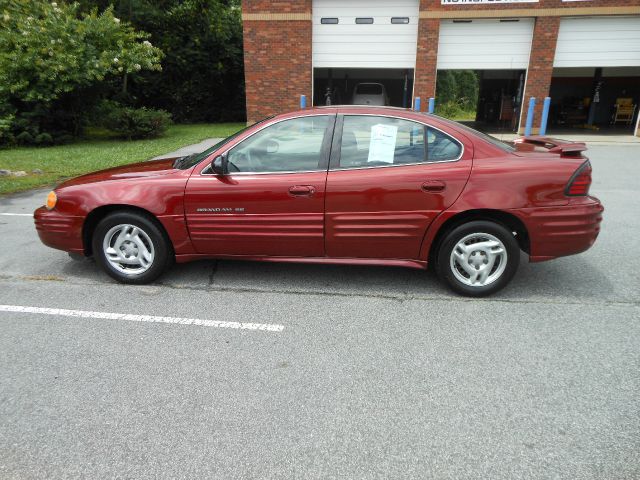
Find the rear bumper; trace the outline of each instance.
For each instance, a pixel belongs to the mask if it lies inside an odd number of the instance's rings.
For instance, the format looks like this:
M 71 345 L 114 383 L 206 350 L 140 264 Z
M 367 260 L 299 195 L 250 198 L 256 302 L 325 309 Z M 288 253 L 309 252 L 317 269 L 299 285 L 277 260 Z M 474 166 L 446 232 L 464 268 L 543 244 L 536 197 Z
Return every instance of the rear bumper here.
M 49 210 L 44 207 L 39 207 L 34 213 L 35 226 L 40 239 L 44 244 L 52 248 L 80 254 L 84 253 L 82 238 L 82 228 L 85 217 L 62 214 L 54 210 Z
M 593 197 L 573 198 L 567 206 L 524 209 L 513 211 L 525 224 L 529 233 L 530 245 L 530 262 L 537 262 L 580 253 L 590 248 L 594 243 L 600 231 L 600 226 L 604 209 L 599 200 Z

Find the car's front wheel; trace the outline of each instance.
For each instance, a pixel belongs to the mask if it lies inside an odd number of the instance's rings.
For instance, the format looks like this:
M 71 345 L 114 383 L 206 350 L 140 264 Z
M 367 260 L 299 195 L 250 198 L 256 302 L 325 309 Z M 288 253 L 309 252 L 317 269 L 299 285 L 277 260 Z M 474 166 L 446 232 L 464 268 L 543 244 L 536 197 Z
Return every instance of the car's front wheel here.
M 519 264 L 520 250 L 514 235 L 505 227 L 494 222 L 477 220 L 463 224 L 455 228 L 446 234 L 441 243 L 437 254 L 436 269 L 437 275 L 455 291 L 467 296 L 484 296 L 492 294 L 506 286 L 516 273 Z
M 93 253 L 97 263 L 112 277 L 122 283 L 137 284 L 143 284 L 151 282 L 161 275 L 170 263 L 172 256 L 172 252 L 169 244 L 160 228 L 151 219 L 144 215 L 136 212 L 115 212 L 107 216 L 99 222 L 94 232 L 92 243 Z

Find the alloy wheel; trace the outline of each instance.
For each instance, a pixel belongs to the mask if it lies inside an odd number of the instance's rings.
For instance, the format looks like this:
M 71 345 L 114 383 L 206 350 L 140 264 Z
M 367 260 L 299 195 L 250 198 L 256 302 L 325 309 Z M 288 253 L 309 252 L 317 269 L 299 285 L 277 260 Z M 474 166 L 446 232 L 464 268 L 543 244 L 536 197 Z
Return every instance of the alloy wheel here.
M 450 257 L 450 268 L 457 280 L 466 285 L 473 287 L 482 287 L 490 284 L 499 279 L 504 272 L 508 261 L 507 250 L 504 244 L 496 236 L 486 233 L 472 233 L 462 238 L 452 249 Z
M 103 249 L 105 257 L 111 266 L 119 272 L 129 276 L 139 275 L 145 272 L 152 266 L 155 255 L 154 245 L 149 236 L 144 230 L 137 226 L 129 224 L 120 224 L 113 227 L 105 234 L 103 242 Z

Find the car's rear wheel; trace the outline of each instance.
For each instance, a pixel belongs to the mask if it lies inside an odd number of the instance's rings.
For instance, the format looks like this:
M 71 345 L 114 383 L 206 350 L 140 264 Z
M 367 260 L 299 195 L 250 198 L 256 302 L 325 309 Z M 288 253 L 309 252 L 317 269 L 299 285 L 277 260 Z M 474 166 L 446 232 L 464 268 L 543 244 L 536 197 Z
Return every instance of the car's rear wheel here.
M 466 296 L 484 296 L 492 294 L 506 286 L 516 273 L 519 264 L 520 250 L 517 242 L 512 233 L 502 225 L 493 222 L 477 220 L 469 222 L 459 226 L 447 233 L 440 244 L 436 260 L 436 274 L 455 291 Z
M 94 256 L 98 264 L 112 277 L 122 283 L 137 284 L 144 284 L 154 280 L 163 273 L 170 263 L 172 258 L 172 253 L 169 243 L 160 228 L 153 220 L 142 214 L 135 212 L 116 212 L 107 216 L 98 223 L 93 236 L 92 245 Z

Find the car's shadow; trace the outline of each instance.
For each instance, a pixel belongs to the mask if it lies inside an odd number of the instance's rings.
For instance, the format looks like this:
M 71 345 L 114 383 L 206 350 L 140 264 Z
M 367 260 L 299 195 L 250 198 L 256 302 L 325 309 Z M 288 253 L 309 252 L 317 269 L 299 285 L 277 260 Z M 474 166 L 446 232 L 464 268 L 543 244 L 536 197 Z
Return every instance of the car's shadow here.
M 183 287 L 191 286 L 220 289 L 259 290 L 278 292 L 307 292 L 316 294 L 363 295 L 386 297 L 411 297 L 456 296 L 443 285 L 431 271 L 392 267 L 322 265 L 237 261 L 202 261 L 189 264 L 176 265 L 160 279 L 160 283 L 168 286 Z M 528 263 L 527 257 L 522 255 L 520 268 L 510 285 L 492 298 L 521 299 L 533 297 L 586 299 L 592 298 L 595 290 L 601 298 L 608 298 L 614 291 L 613 285 L 607 277 L 586 258 L 573 257 L 535 264 Z
M 188 288 L 217 291 L 224 290 L 341 295 L 352 295 L 394 298 L 430 298 L 437 297 L 460 298 L 444 286 L 431 271 L 391 267 L 321 265 L 305 264 L 220 260 L 204 260 L 191 263 L 175 265 L 156 281 L 154 285 L 172 288 Z M 593 300 L 595 291 L 600 299 L 614 299 L 614 284 L 586 257 L 575 256 L 537 264 L 528 263 L 527 257 L 522 255 L 520 268 L 510 285 L 490 298 L 508 300 L 565 300 L 580 301 Z M 103 283 L 113 282 L 92 260 L 76 261 L 68 260 L 61 269 L 65 276 Z

